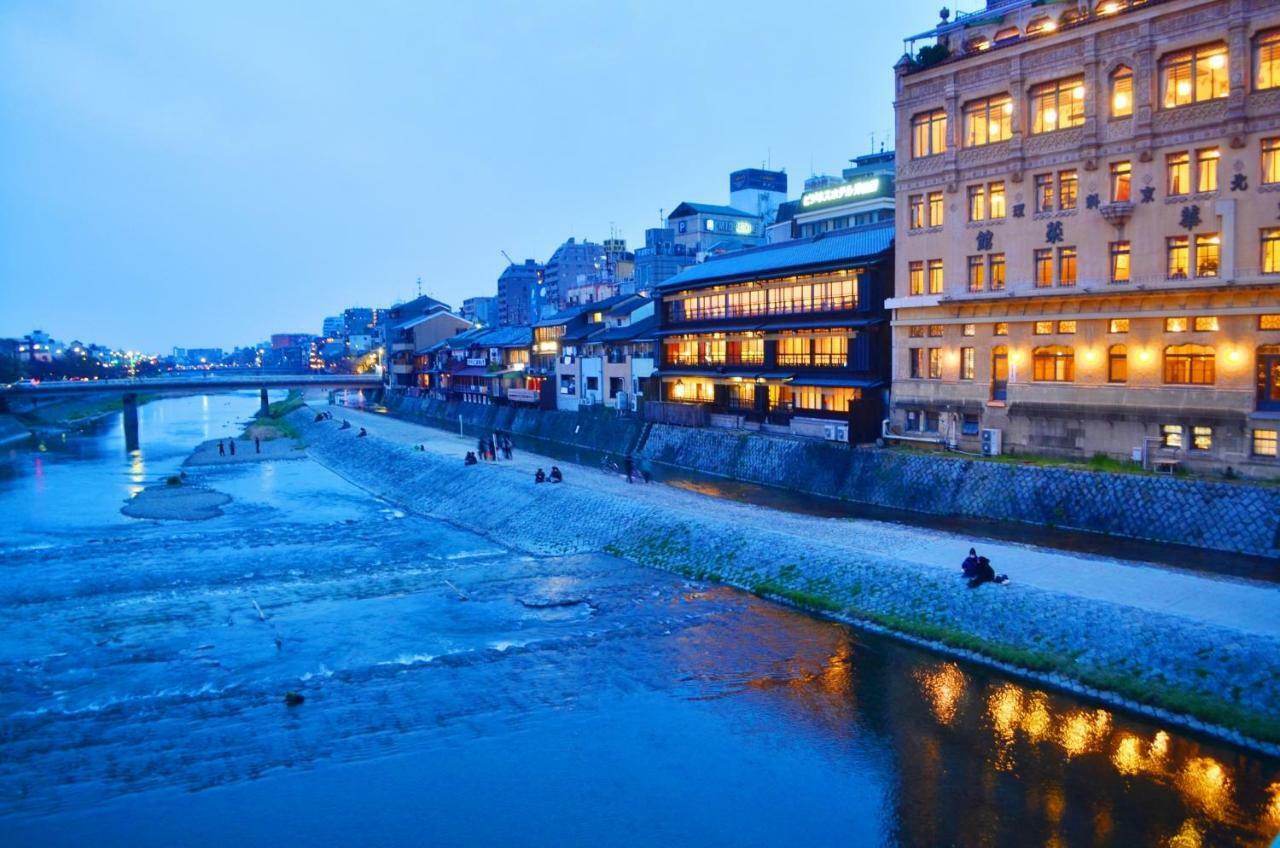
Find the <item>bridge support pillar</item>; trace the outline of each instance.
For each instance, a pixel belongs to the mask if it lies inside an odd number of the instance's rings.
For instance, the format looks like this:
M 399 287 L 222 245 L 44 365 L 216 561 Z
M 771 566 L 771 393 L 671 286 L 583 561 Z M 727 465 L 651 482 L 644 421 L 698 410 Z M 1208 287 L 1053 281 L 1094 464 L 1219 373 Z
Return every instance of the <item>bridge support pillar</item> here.
M 264 387 L 260 389 L 260 410 L 259 415 L 263 417 L 267 416 L 269 412 L 269 401 L 267 388 Z
M 136 451 L 140 448 L 139 433 L 139 426 L 137 404 L 137 395 L 133 393 L 125 393 L 122 397 L 124 431 L 126 452 Z

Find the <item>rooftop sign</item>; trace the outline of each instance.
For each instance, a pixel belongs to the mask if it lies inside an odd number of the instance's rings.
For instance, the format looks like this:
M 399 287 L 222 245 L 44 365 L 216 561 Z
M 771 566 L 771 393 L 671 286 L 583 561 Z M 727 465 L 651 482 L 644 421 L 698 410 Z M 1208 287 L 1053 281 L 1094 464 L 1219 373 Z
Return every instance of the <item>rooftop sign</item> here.
M 810 209 L 815 207 L 884 195 L 892 191 L 892 184 L 890 179 L 881 175 L 860 180 L 847 182 L 836 186 L 802 194 L 801 203 L 802 209 Z

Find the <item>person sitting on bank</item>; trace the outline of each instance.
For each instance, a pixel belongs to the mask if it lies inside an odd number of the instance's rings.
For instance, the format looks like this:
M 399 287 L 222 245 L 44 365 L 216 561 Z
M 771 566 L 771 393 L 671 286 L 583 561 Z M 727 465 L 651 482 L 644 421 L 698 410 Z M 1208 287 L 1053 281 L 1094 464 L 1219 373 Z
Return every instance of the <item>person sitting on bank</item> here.
M 358 437 L 367 437 L 367 430 L 363 427 L 361 427 L 357 436 Z
M 351 424 L 347 419 L 343 419 L 341 425 L 339 429 L 342 430 L 351 429 Z
M 535 477 L 535 483 L 544 483 L 546 480 L 546 476 L 543 470 L 539 467 L 536 472 Z
M 553 466 L 550 473 L 550 479 L 552 483 L 559 483 L 563 481 L 563 477 L 561 471 L 558 466 Z
M 979 563 L 979 558 L 974 548 L 970 548 L 968 556 L 962 563 L 962 569 L 963 577 L 968 578 L 972 578 L 976 576 Z
M 976 588 L 984 583 L 990 582 L 1000 584 L 1007 583 L 1008 579 L 1007 575 L 996 575 L 987 557 L 979 556 L 975 573 L 973 577 L 969 580 L 968 587 L 972 589 Z
M 474 452 L 468 451 L 465 457 L 465 465 L 469 466 L 478 464 L 478 460 Z

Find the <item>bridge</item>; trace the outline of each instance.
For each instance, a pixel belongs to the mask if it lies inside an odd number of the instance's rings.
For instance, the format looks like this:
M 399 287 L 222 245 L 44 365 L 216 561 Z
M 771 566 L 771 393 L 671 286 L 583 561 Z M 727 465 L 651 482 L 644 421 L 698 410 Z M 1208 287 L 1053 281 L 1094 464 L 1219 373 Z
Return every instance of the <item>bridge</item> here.
M 224 371 L 203 371 L 142 378 L 24 382 L 0 386 L 0 408 L 14 400 L 35 400 L 90 395 L 119 394 L 122 400 L 126 449 L 135 450 L 138 446 L 137 394 L 142 393 L 202 393 L 249 389 L 260 390 L 261 415 L 268 411 L 268 390 L 274 388 L 377 389 L 383 386 L 381 375 L 375 374 L 352 375 L 334 374 L 286 374 L 237 369 Z

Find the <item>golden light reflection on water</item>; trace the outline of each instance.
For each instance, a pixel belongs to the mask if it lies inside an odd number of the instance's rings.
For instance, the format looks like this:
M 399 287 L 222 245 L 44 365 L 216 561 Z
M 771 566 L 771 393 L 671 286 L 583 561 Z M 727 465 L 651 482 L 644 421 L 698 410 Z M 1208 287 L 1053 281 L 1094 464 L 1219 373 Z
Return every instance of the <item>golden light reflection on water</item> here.
M 1200 848 L 1203 844 L 1203 836 L 1195 821 L 1191 819 L 1186 819 L 1179 831 L 1168 841 L 1169 848 Z
M 1186 798 L 1192 801 L 1207 814 L 1216 820 L 1226 820 L 1231 811 L 1232 780 L 1223 764 L 1210 757 L 1203 756 L 1190 759 L 1178 773 L 1177 784 Z
M 913 674 L 930 706 L 935 717 L 942 725 L 949 725 L 954 721 L 958 703 L 964 693 L 967 678 L 956 663 L 946 662 L 933 669 L 916 669 Z
M 1273 830 L 1280 831 L 1280 781 L 1272 783 L 1267 790 L 1269 799 L 1264 817 L 1268 827 Z

